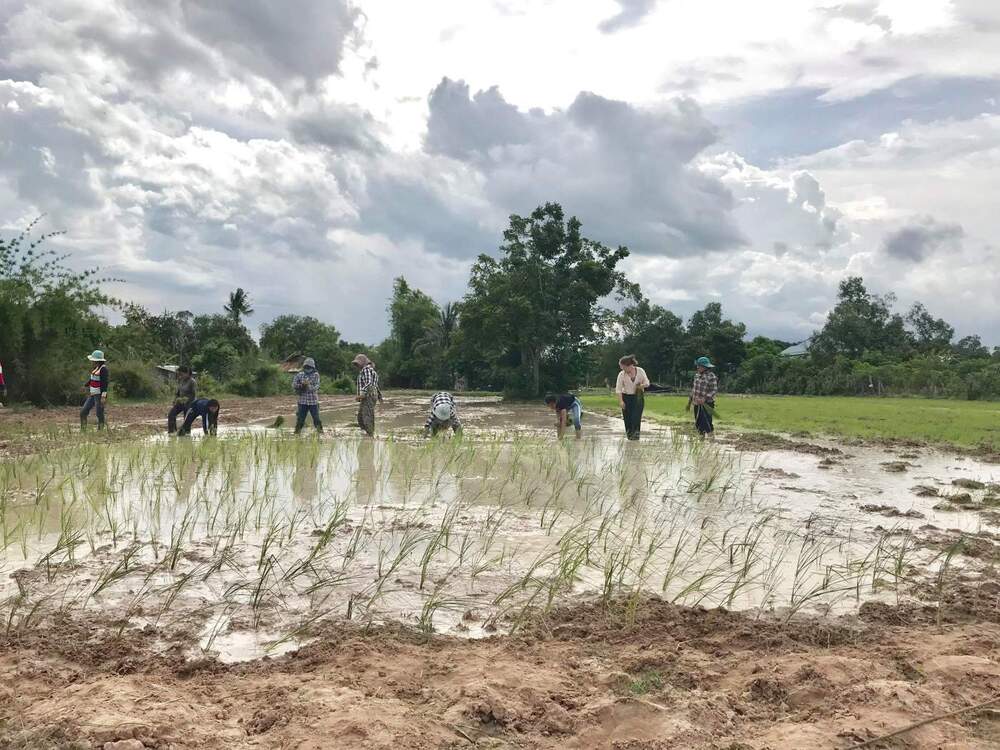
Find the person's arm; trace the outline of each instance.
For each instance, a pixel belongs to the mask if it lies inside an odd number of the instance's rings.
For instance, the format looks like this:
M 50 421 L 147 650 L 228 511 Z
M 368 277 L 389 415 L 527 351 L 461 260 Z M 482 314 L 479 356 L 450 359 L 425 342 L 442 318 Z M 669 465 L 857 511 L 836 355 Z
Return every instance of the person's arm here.
M 640 368 L 639 367 L 641 375 L 640 382 L 639 384 L 644 390 L 650 386 L 650 381 L 644 369 Z
M 434 421 L 433 410 L 425 422 L 423 432 L 424 437 L 428 437 L 431 433 L 432 428 Z
M 562 439 L 564 432 L 567 415 L 567 409 L 556 410 L 557 416 L 557 438 Z
M 107 400 L 109 383 L 109 372 L 107 366 L 101 367 L 100 376 L 100 390 L 101 399 L 105 401 Z
M 624 409 L 624 401 L 623 397 L 624 387 L 624 372 L 619 372 L 616 382 L 615 391 L 617 395 L 619 404 L 621 409 Z

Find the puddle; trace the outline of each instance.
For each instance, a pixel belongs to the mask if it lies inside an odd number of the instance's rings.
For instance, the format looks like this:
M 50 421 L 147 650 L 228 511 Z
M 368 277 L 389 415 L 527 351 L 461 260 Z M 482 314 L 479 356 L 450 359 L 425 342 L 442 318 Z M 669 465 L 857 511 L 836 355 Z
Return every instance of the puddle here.
M 919 548 L 904 533 L 928 525 L 973 532 L 988 530 L 987 515 L 966 508 L 935 510 L 943 498 L 918 495 L 913 487 L 936 488 L 939 495 L 971 491 L 951 485 L 956 478 L 994 483 L 996 467 L 931 451 L 910 454 L 904 471 L 886 472 L 883 464 L 898 458 L 891 450 L 851 448 L 823 468 L 828 454 L 780 450 L 749 452 L 649 426 L 641 443 L 625 442 L 618 421 L 585 413 L 584 439 L 555 443 L 552 413 L 543 408 L 482 399 L 458 400 L 466 438 L 425 440 L 420 437 L 428 399 L 396 397 L 380 413 L 378 440 L 359 438 L 350 406 L 323 413 L 327 433 L 319 437 L 257 426 L 221 430 L 216 440 L 157 437 L 130 445 L 88 445 L 0 465 L 0 594 L 5 622 L 25 622 L 60 609 L 81 609 L 114 622 L 154 628 L 167 643 L 185 642 L 192 657 L 208 652 L 227 662 L 252 659 L 296 649 L 325 618 L 344 617 L 366 622 L 400 621 L 420 629 L 476 638 L 515 627 L 523 618 L 578 598 L 625 597 L 636 604 L 652 593 L 685 604 L 793 612 L 849 610 L 868 598 L 896 598 L 895 582 L 912 566 L 926 565 L 937 552 Z M 974 490 L 975 501 L 991 490 Z

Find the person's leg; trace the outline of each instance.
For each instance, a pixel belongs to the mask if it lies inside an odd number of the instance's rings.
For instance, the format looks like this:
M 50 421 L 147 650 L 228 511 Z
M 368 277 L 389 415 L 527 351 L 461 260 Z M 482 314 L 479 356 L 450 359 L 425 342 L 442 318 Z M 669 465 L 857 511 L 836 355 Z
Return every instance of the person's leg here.
M 582 405 L 579 400 L 576 400 L 569 411 L 569 415 L 571 416 L 577 437 L 579 437 L 582 429 Z
M 320 417 L 319 406 L 318 404 L 313 404 L 309 406 L 309 413 L 311 414 L 313 425 L 318 432 L 323 432 L 323 425 Z
M 636 396 L 635 401 L 634 414 L 633 418 L 634 430 L 634 439 L 639 441 L 641 432 L 641 421 L 644 408 L 644 396 Z
M 622 401 L 624 405 L 622 409 L 622 417 L 627 438 L 631 438 L 632 427 L 631 412 L 632 401 L 635 397 L 628 394 L 622 394 Z
M 296 417 L 296 421 L 294 429 L 294 433 L 296 434 L 300 433 L 304 425 L 308 409 L 307 405 L 299 403 L 297 404 Z
M 105 402 L 101 395 L 93 397 L 95 398 L 95 408 L 98 424 L 98 429 L 103 429 L 106 427 L 105 412 Z
M 366 395 L 359 404 L 358 417 L 357 416 L 359 427 L 363 430 L 370 436 L 374 436 L 374 413 L 375 395 Z
M 189 435 L 192 426 L 196 417 L 195 411 L 191 408 L 186 414 L 185 419 L 177 434 L 181 436 Z
M 183 405 L 175 403 L 171 408 L 167 416 L 167 424 L 168 434 L 172 434 L 176 432 L 177 428 L 177 416 L 185 413 L 185 409 Z
M 80 412 L 80 419 L 81 427 L 86 427 L 90 411 L 94 408 L 95 396 L 88 396 L 85 400 Z

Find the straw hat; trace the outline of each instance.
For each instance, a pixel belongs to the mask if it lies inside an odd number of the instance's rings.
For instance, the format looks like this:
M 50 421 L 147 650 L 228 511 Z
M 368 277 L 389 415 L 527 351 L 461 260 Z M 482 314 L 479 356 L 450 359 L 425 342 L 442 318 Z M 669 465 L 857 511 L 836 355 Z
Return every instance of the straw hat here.
M 364 354 L 359 354 L 352 360 L 352 364 L 356 365 L 363 368 L 370 363 L 369 358 Z

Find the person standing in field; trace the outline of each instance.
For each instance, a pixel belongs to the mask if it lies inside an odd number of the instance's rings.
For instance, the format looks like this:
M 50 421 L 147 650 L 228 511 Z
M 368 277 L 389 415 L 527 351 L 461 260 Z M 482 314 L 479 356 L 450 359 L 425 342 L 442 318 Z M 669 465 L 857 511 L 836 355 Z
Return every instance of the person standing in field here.
M 351 363 L 358 369 L 356 399 L 359 403 L 359 409 L 357 417 L 358 424 L 370 437 L 374 437 L 375 427 L 375 409 L 376 401 L 381 403 L 383 399 L 379 384 L 379 379 L 373 362 L 364 354 L 358 354 Z
M 86 358 L 94 365 L 84 386 L 87 397 L 80 412 L 80 419 L 81 429 L 86 429 L 90 411 L 96 409 L 99 430 L 106 427 L 105 410 L 109 385 L 109 372 L 103 351 L 95 350 Z
M 323 426 L 319 415 L 318 393 L 320 385 L 320 377 L 313 358 L 309 357 L 303 361 L 302 371 L 296 374 L 292 381 L 292 385 L 298 396 L 296 422 L 294 433 L 299 434 L 304 426 L 307 414 L 311 414 L 313 425 L 319 433 L 323 432 Z
M 432 397 L 430 412 L 424 426 L 424 437 L 435 436 L 441 431 L 451 428 L 454 435 L 461 435 L 463 428 L 458 416 L 455 400 L 452 394 L 447 392 L 438 392 Z
M 713 413 L 715 406 L 715 397 L 718 391 L 718 378 L 712 370 L 715 366 L 707 356 L 702 356 L 695 360 L 697 372 L 694 379 L 690 397 L 687 406 L 688 411 L 694 406 L 695 425 L 702 438 L 706 436 L 714 437 Z
M 557 395 L 549 394 L 544 399 L 547 406 L 556 412 L 557 418 L 557 438 L 562 439 L 565 428 L 571 419 L 575 429 L 575 438 L 580 439 L 582 431 L 582 404 L 576 396 L 571 394 L 563 394 Z
M 196 418 L 201 417 L 203 431 L 206 436 L 217 434 L 220 405 L 218 400 L 202 398 L 193 401 L 187 411 L 185 420 L 178 432 L 178 437 L 190 435 L 191 429 Z
M 177 415 L 185 415 L 192 402 L 197 398 L 197 383 L 191 372 L 190 367 L 183 365 L 177 369 L 177 383 L 173 405 L 167 415 L 167 422 L 168 434 L 174 434 L 177 430 Z
M 627 439 L 632 440 L 640 440 L 641 420 L 644 407 L 644 391 L 651 384 L 643 368 L 639 367 L 636 357 L 632 355 L 626 355 L 619 360 L 620 368 L 616 385 L 616 392 L 622 412 Z

